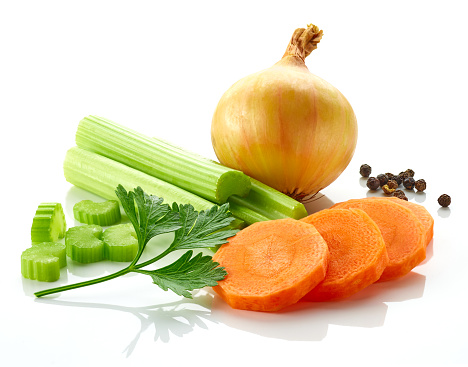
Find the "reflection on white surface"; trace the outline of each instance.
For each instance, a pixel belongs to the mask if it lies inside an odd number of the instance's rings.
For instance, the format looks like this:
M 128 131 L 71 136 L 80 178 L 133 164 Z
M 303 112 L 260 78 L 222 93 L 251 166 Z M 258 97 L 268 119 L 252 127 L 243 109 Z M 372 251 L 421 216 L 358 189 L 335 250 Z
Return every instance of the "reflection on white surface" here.
M 206 289 L 193 292 L 193 299 L 181 298 L 175 301 L 164 302 L 165 298 L 158 297 L 162 303 L 139 306 L 133 306 L 131 301 L 123 302 L 118 298 L 116 303 L 108 303 L 61 300 L 59 295 L 38 299 L 34 302 L 60 307 L 71 307 L 113 310 L 133 315 L 139 321 L 140 329 L 128 342 L 124 352 L 129 357 L 136 348 L 141 338 L 153 338 L 155 342 L 167 343 L 173 338 L 180 338 L 192 332 L 195 328 L 210 329 L 210 324 L 223 324 L 229 327 L 265 337 L 293 341 L 317 341 L 325 339 L 330 325 L 364 328 L 382 327 L 384 325 L 389 302 L 402 302 L 423 297 L 426 277 L 413 271 L 403 278 L 389 282 L 376 283 L 343 301 L 331 302 L 300 302 L 280 312 L 274 313 L 253 312 L 232 309 L 210 289 Z M 113 300 L 113 295 L 103 293 L 103 299 Z M 91 293 L 90 299 L 97 299 Z M 128 296 L 133 297 L 131 291 Z
M 128 357 L 133 353 L 136 348 L 141 337 L 146 333 L 151 333 L 155 342 L 168 343 L 172 337 L 182 337 L 191 332 L 197 327 L 204 329 L 209 329 L 208 322 L 216 322 L 213 318 L 210 309 L 213 298 L 213 294 L 201 290 L 193 293 L 193 299 L 184 298 L 179 301 L 137 307 L 103 303 L 63 301 L 57 299 L 41 298 L 34 301 L 59 307 L 70 307 L 96 309 L 113 310 L 133 315 L 140 322 L 140 329 L 133 338 L 129 340 L 123 352 Z
M 451 213 L 451 209 L 448 207 L 442 207 L 437 210 L 437 212 L 438 216 L 442 218 L 447 218 L 449 217 Z
M 266 313 L 235 310 L 231 308 L 223 301 L 219 297 L 215 297 L 212 308 L 212 316 L 215 321 L 225 324 L 231 327 L 266 337 L 296 341 L 318 341 L 326 338 L 329 325 L 336 325 L 352 327 L 371 328 L 383 326 L 388 308 L 386 302 L 400 302 L 423 297 L 426 277 L 415 272 L 411 273 L 400 279 L 389 282 L 376 283 L 359 292 L 346 300 L 334 302 L 300 302 L 280 312 L 274 313 Z
M 414 201 L 420 204 L 423 204 L 425 201 L 427 196 L 425 192 L 416 192 L 414 196 Z

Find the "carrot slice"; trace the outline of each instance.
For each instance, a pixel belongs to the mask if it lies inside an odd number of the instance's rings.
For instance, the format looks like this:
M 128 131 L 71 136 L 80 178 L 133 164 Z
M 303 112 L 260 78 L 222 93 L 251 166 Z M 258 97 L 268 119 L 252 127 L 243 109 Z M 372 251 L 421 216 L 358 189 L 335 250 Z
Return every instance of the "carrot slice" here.
M 224 266 L 228 274 L 224 280 L 218 282 L 214 289 L 232 308 L 257 311 L 277 311 L 295 303 L 299 300 L 324 279 L 328 263 L 329 250 L 326 243 L 314 226 L 290 218 L 255 223 L 240 231 L 218 250 L 212 258 Z
M 421 222 L 424 228 L 426 243 L 426 248 L 428 244 L 429 244 L 433 237 L 434 219 L 424 206 L 422 205 L 400 199 L 396 197 L 373 197 L 376 199 L 381 199 L 392 200 L 399 204 L 404 206 L 411 210 Z
M 384 240 L 376 223 L 362 209 L 325 209 L 300 220 L 314 225 L 327 243 L 330 254 L 328 270 L 324 280 L 307 294 L 303 299 L 309 301 L 326 301 L 343 299 L 353 294 L 375 282 L 380 278 L 389 261 Z
M 425 236 L 423 226 L 421 222 L 410 209 L 398 204 L 392 200 L 381 200 L 365 198 L 363 199 L 353 199 L 333 205 L 332 208 L 336 209 L 355 208 L 362 209 L 375 221 L 381 232 L 385 242 L 389 259 L 389 263 L 380 277 L 379 281 L 391 280 L 402 276 L 408 273 L 416 266 L 424 260 L 426 255 Z

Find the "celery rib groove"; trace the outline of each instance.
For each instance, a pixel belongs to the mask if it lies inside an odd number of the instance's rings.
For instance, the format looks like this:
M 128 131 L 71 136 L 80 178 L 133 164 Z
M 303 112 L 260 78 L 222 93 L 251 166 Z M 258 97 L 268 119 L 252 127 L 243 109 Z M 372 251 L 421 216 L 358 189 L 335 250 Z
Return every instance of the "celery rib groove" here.
M 179 187 L 218 204 L 224 203 L 231 195 L 246 196 L 250 189 L 250 178 L 243 173 L 223 166 L 215 162 L 186 151 L 162 140 L 146 136 L 109 120 L 94 116 L 88 116 L 80 121 L 76 135 L 77 146 L 86 150 L 102 155 Z
M 92 152 L 76 147 L 74 147 L 68 150 L 63 164 L 64 174 L 67 181 L 76 186 L 86 190 L 104 198 L 113 200 L 117 199 L 115 192 L 115 188 L 120 184 L 129 190 L 141 186 L 145 192 L 164 198 L 165 202 L 171 204 L 174 202 L 186 204 L 191 204 L 197 211 L 208 210 L 213 206 L 213 203 L 180 188 L 113 160 Z M 244 221 L 237 220 L 230 225 L 239 228 L 244 226 Z

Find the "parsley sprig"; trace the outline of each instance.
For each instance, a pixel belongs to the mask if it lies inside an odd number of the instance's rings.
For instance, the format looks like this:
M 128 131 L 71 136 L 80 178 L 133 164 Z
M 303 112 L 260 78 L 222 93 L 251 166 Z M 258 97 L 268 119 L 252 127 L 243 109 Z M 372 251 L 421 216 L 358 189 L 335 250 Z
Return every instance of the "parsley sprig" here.
M 230 215 L 228 203 L 218 207 L 214 205 L 211 209 L 198 212 L 189 204 L 179 205 L 173 202 L 172 206 L 163 203 L 163 199 L 156 196 L 145 193 L 140 186 L 131 191 L 127 192 L 123 186 L 119 185 L 115 192 L 136 232 L 138 243 L 138 251 L 132 262 L 125 268 L 112 274 L 91 280 L 41 291 L 34 293 L 38 297 L 96 284 L 116 278 L 132 272 L 150 276 L 155 284 L 165 291 L 170 290 L 177 294 L 188 298 L 192 298 L 190 291 L 208 286 L 214 286 L 227 275 L 225 269 L 212 260 L 211 256 L 200 253 L 194 255 L 193 249 L 213 248 L 224 243 L 239 230 L 229 228 L 230 223 L 235 219 Z M 153 258 L 143 262 L 139 261 L 149 241 L 157 235 L 174 232 L 174 239 L 167 249 Z M 166 266 L 152 270 L 143 269 L 171 253 L 178 250 L 188 250 L 172 263 Z

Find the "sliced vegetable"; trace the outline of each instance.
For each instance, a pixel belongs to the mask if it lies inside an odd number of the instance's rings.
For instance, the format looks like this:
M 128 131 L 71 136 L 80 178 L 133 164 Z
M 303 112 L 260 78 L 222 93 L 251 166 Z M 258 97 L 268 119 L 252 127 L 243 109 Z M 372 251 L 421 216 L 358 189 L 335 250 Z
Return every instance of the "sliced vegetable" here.
M 372 197 L 376 199 L 392 200 L 396 203 L 404 206 L 411 210 L 421 222 L 424 228 L 426 248 L 428 244 L 429 244 L 433 237 L 434 219 L 424 206 L 411 202 L 407 201 L 394 197 Z
M 76 142 L 79 147 L 102 155 L 172 184 L 206 199 L 219 204 L 225 203 L 231 195 L 246 196 L 250 189 L 250 178 L 241 172 L 226 167 L 192 153 L 188 152 L 165 141 L 146 136 L 109 120 L 95 116 L 88 116 L 80 121 L 76 135 Z
M 389 261 L 384 240 L 376 223 L 363 211 L 359 209 L 326 209 L 313 214 L 300 220 L 306 223 L 312 224 L 326 241 L 330 253 L 329 264 L 325 278 L 320 284 L 309 292 L 303 299 L 310 301 L 327 301 L 343 299 L 365 288 L 379 279 L 387 265 Z
M 102 197 L 108 199 L 116 199 L 115 188 L 120 184 L 125 187 L 141 187 L 145 192 L 163 197 L 169 203 L 176 202 L 190 204 L 198 211 L 209 209 L 213 206 L 213 203 L 171 184 L 156 178 L 118 162 L 100 155 L 77 147 L 70 148 L 66 155 L 63 167 L 66 180 L 76 186 L 82 188 Z M 236 220 L 231 226 L 239 228 L 244 227 L 244 222 L 240 220 Z
M 138 252 L 138 240 L 133 226 L 130 222 L 125 224 L 115 225 L 105 230 L 102 236 L 102 240 L 105 245 L 105 256 L 108 260 L 122 262 L 131 262 Z
M 121 217 L 119 202 L 116 200 L 109 200 L 102 202 L 94 202 L 90 200 L 82 200 L 74 205 L 73 210 L 75 219 L 81 223 L 92 224 L 96 224 L 102 226 L 107 226 L 112 225 L 120 221 Z
M 55 242 L 59 239 L 64 237 L 66 230 L 66 222 L 64 213 L 61 204 L 52 202 L 50 203 L 41 203 L 36 210 L 31 229 L 31 240 L 33 243 L 46 242 Z
M 67 255 L 73 260 L 83 263 L 89 263 L 101 261 L 105 259 L 105 254 L 104 243 L 101 239 L 102 233 L 103 231 L 101 226 L 97 225 L 84 225 L 70 228 L 66 233 L 65 239 L 66 251 Z
M 366 198 L 362 199 L 354 199 L 333 205 L 332 209 L 344 209 L 355 208 L 362 209 L 372 218 L 379 228 L 385 241 L 387 251 L 389 258 L 389 262 L 383 273 L 379 280 L 384 281 L 394 279 L 402 276 L 408 273 L 416 266 L 424 260 L 426 256 L 425 233 L 421 222 L 410 209 L 398 204 L 392 200 L 378 200 Z
M 232 308 L 259 311 L 277 311 L 295 303 L 309 292 L 324 279 L 327 267 L 329 251 L 326 243 L 314 226 L 303 222 L 291 219 L 281 219 L 255 223 L 239 232 L 236 236 L 230 238 L 228 243 L 221 246 L 212 259 L 227 269 L 228 276 L 213 288 Z
M 307 216 L 307 212 L 303 204 L 280 192 L 256 180 L 251 179 L 252 184 L 251 189 L 247 197 L 243 198 L 236 195 L 231 196 L 228 200 L 231 212 L 237 217 L 243 220 L 248 224 L 260 221 L 287 218 L 300 219 Z
M 199 212 L 195 211 L 192 205 L 171 205 L 163 204 L 163 199 L 146 193 L 139 186 L 133 191 L 127 192 L 120 184 L 115 192 L 119 199 L 126 214 L 134 227 L 138 242 L 138 252 L 130 264 L 118 272 L 95 279 L 83 282 L 50 289 L 34 293 L 37 297 L 82 287 L 107 281 L 129 273 L 135 272 L 150 276 L 154 283 L 164 290 L 170 289 L 177 294 L 191 299 L 190 291 L 207 286 L 213 286 L 226 275 L 226 271 L 209 256 L 204 256 L 200 253 L 193 256 L 193 250 L 214 247 L 225 243 L 228 238 L 236 234 L 237 230 L 229 229 L 230 222 L 234 220 L 228 209 L 228 203 L 219 207 L 215 205 L 208 210 Z M 158 235 L 175 231 L 174 239 L 167 249 L 150 260 L 138 263 L 150 239 Z M 156 262 L 172 252 L 184 249 L 189 250 L 171 264 L 155 270 L 144 270 L 146 266 Z
M 66 256 L 65 245 L 60 243 L 50 242 L 36 243 L 30 248 L 26 249 L 21 256 L 21 273 L 26 278 L 41 281 L 52 282 L 58 280 L 60 276 L 60 268 L 61 268 L 67 265 Z

